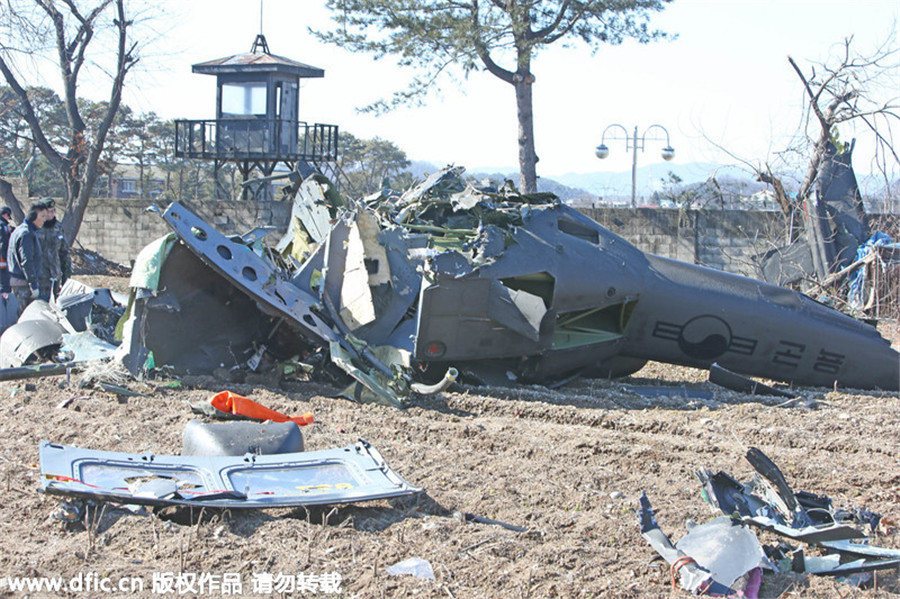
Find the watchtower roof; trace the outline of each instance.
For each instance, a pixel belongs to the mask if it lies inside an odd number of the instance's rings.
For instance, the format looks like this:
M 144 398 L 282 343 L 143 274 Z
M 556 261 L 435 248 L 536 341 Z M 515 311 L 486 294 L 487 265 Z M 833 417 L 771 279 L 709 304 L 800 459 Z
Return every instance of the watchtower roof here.
M 276 73 L 291 74 L 301 78 L 319 78 L 324 77 L 324 69 L 272 54 L 268 51 L 268 47 L 263 36 L 259 35 L 250 52 L 238 54 L 192 65 L 192 73 L 217 75 L 222 74 L 253 73 Z

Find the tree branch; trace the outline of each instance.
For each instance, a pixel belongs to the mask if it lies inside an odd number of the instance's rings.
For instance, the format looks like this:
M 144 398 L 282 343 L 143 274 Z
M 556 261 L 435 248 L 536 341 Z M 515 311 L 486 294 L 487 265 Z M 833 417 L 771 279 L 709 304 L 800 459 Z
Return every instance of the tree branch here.
M 22 115 L 31 130 L 35 143 L 54 168 L 61 169 L 64 165 L 64 159 L 53 147 L 47 139 L 43 132 L 38 118 L 26 91 L 21 85 L 15 75 L 8 66 L 4 59 L 0 55 L 0 70 L 10 87 L 16 95 L 22 107 Z

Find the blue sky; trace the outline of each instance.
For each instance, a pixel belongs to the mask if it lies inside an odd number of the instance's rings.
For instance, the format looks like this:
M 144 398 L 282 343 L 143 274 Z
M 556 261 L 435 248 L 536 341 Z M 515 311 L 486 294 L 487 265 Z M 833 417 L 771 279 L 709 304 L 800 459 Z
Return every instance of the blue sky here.
M 631 160 L 623 142 L 612 142 L 610 159 L 601 162 L 592 155 L 604 128 L 613 122 L 642 130 L 656 122 L 668 128 L 678 161 L 734 162 L 705 139 L 713 139 L 739 157 L 753 161 L 769 159 L 791 142 L 801 123 L 802 89 L 786 58 L 790 54 L 803 65 L 826 59 L 846 36 L 855 36 L 854 46 L 864 53 L 892 36 L 897 42 L 900 5 L 896 0 L 677 0 L 653 18 L 655 26 L 679 35 L 675 41 L 605 47 L 593 55 L 584 48 L 551 49 L 538 56 L 533 65 L 536 138 L 540 175 L 549 176 L 572 172 L 629 170 Z M 478 73 L 459 83 L 446 81 L 423 108 L 404 108 L 382 118 L 358 113 L 354 109 L 402 87 L 408 75 L 389 60 L 378 61 L 319 44 L 305 30 L 328 25 L 328 13 L 319 1 L 265 0 L 262 25 L 272 52 L 326 69 L 325 79 L 305 80 L 300 95 L 302 120 L 336 124 L 359 137 L 381 137 L 393 141 L 413 159 L 478 167 L 514 167 L 517 159 L 513 88 L 488 74 Z M 165 118 L 210 118 L 214 116 L 214 77 L 190 74 L 191 64 L 248 50 L 261 24 L 257 0 L 163 0 L 164 19 L 155 24 L 162 37 L 143 51 L 144 58 L 128 84 L 124 101 L 139 111 L 153 110 Z M 847 129 L 841 137 L 859 136 L 855 158 L 857 171 L 867 172 L 873 145 L 870 137 Z M 640 165 L 659 161 L 660 142 L 647 142 L 647 153 L 639 157 Z M 900 96 L 900 73 L 895 69 L 889 93 Z

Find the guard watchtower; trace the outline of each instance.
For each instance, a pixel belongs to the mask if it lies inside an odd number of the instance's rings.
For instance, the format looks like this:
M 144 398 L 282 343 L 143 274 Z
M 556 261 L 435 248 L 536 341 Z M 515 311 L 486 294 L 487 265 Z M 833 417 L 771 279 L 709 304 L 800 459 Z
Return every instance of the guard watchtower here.
M 216 116 L 215 120 L 176 120 L 176 153 L 177 157 L 213 160 L 218 192 L 224 192 L 219 176 L 220 169 L 227 163 L 234 163 L 245 181 L 249 180 L 252 172 L 257 169 L 263 177 L 270 177 L 280 163 L 292 170 L 321 170 L 337 160 L 338 126 L 317 123 L 311 124 L 299 120 L 299 82 L 301 78 L 321 78 L 325 70 L 271 54 L 264 36 L 259 33 L 249 52 L 192 65 L 192 73 L 216 75 L 217 81 Z M 257 200 L 269 197 L 270 185 L 259 185 L 252 194 Z M 243 197 L 247 199 L 251 194 L 250 187 L 245 185 Z

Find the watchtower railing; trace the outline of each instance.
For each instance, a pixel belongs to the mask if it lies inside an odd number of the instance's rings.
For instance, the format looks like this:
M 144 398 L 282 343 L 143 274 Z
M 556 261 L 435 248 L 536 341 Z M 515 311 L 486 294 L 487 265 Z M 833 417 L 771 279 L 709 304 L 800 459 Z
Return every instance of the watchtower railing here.
M 175 153 L 177 157 L 217 160 L 301 160 L 314 163 L 333 162 L 337 160 L 338 150 L 338 126 L 334 125 L 277 119 L 238 118 L 240 119 L 175 120 L 176 138 Z

